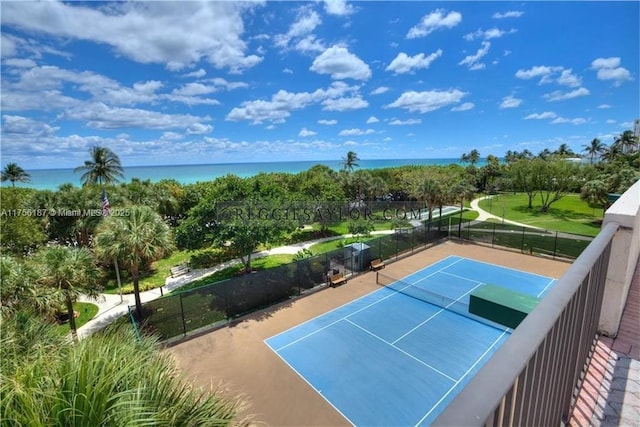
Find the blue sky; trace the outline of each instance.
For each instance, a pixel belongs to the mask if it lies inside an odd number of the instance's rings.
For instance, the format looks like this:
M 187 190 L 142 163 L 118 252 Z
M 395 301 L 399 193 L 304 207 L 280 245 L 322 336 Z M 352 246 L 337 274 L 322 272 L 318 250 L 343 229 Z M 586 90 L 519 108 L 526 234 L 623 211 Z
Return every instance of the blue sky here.
M 639 2 L 247 2 L 1 2 L 2 46 L 2 165 L 14 161 L 26 169 L 76 167 L 86 159 L 89 146 L 104 145 L 117 152 L 125 166 L 148 165 L 339 159 L 353 150 L 362 158 L 455 158 L 475 148 L 483 155 L 528 149 L 534 153 L 566 143 L 577 152 L 595 136 L 608 144 L 640 116 L 639 63 Z

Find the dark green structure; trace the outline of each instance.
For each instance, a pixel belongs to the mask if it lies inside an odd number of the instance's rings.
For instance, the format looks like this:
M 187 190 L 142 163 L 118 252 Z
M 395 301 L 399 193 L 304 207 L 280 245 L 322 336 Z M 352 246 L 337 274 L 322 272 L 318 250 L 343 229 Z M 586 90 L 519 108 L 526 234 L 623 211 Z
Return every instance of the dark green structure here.
M 514 291 L 494 285 L 488 284 L 476 290 L 470 295 L 469 312 L 513 329 L 515 329 L 533 309 L 538 303 L 540 299 L 533 296 Z

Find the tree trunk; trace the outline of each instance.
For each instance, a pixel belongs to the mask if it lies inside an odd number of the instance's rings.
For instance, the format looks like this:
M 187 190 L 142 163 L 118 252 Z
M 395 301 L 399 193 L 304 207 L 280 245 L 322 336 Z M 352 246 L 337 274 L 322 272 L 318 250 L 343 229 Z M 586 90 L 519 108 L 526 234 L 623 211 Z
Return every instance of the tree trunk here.
M 139 267 L 135 264 L 131 269 L 132 278 L 133 282 L 136 311 L 136 315 L 138 320 L 142 320 L 142 306 L 140 297 L 139 282 Z
M 74 341 L 77 341 L 78 339 L 77 335 L 75 319 L 73 307 L 73 303 L 69 295 L 67 295 L 66 298 L 66 303 L 69 319 L 69 323 L 72 334 Z

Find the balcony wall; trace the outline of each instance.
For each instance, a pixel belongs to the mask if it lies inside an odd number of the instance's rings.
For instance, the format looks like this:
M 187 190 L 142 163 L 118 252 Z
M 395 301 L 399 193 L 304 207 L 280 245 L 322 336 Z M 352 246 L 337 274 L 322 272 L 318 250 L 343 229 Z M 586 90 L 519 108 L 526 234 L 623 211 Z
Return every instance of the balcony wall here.
M 614 338 L 617 334 L 623 310 L 629 291 L 633 275 L 640 253 L 640 179 L 629 189 L 606 211 L 603 223 L 603 228 L 609 223 L 617 223 L 619 227 L 613 240 L 605 290 L 599 324 L 600 333 Z

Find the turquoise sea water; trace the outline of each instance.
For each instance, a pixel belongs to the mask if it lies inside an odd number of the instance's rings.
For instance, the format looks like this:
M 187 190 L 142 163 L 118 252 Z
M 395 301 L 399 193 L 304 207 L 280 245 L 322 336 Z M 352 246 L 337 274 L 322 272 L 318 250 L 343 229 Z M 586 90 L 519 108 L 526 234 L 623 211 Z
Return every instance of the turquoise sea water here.
M 342 166 L 339 160 L 331 161 L 302 161 L 280 162 L 245 163 L 195 165 L 136 166 L 124 167 L 125 177 L 125 182 L 129 182 L 133 178 L 155 182 L 165 179 L 174 179 L 183 184 L 189 184 L 201 181 L 209 181 L 228 174 L 233 174 L 243 177 L 254 176 L 261 172 L 270 173 L 270 172 L 297 173 L 307 170 L 318 163 L 339 171 Z M 16 183 L 16 186 L 29 187 L 44 190 L 55 190 L 62 184 L 69 183 L 80 187 L 80 173 L 74 173 L 72 169 L 49 169 L 31 170 L 24 168 L 31 176 L 31 183 Z M 394 167 L 408 165 L 443 165 L 460 163 L 459 159 L 398 159 L 376 160 L 359 160 L 359 169 L 370 169 Z M 9 182 L 4 182 L 1 186 L 10 186 Z

